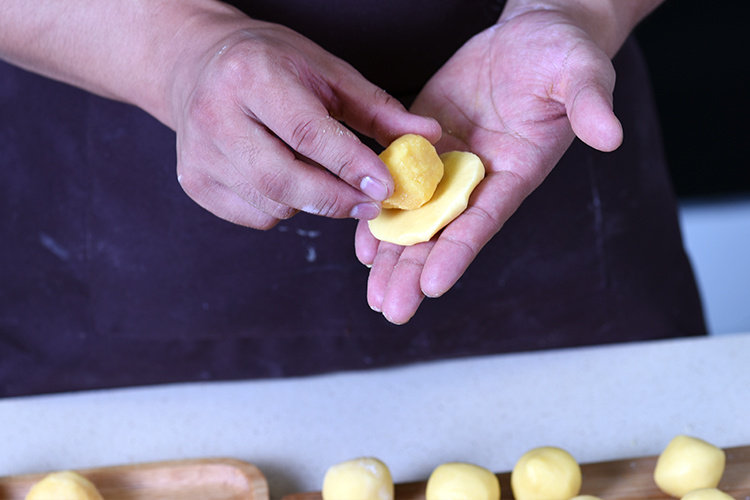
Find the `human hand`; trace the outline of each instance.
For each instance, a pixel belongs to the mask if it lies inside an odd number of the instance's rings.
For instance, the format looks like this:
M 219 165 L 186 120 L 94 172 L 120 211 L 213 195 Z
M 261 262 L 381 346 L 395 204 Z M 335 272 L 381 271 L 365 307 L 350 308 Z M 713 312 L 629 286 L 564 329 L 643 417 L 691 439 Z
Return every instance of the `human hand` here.
M 177 134 L 178 178 L 185 192 L 204 208 L 229 221 L 254 228 L 267 229 L 300 210 L 327 217 L 369 219 L 378 215 L 381 201 L 393 193 L 393 181 L 385 166 L 371 149 L 363 144 L 343 123 L 385 145 L 404 133 L 417 133 L 437 141 L 441 130 L 435 120 L 411 114 L 397 101 L 368 81 L 351 67 L 302 36 L 282 26 L 241 18 L 216 23 L 222 36 L 208 39 L 208 50 L 183 50 L 172 87 L 173 125 Z
M 405 323 L 413 316 L 425 296 L 438 298 L 453 286 L 482 248 L 499 230 L 525 199 L 546 177 L 576 136 L 592 147 L 602 151 L 615 150 L 622 141 L 622 129 L 612 110 L 612 93 L 616 76 L 609 58 L 574 18 L 559 10 L 531 10 L 505 20 L 469 40 L 430 80 L 415 101 L 411 111 L 437 118 L 443 128 L 443 137 L 437 144 L 438 151 L 461 150 L 475 152 L 484 162 L 488 174 L 471 196 L 468 208 L 433 240 L 408 247 L 375 240 L 364 221 L 359 223 L 355 240 L 356 253 L 361 262 L 371 266 L 367 294 L 369 305 L 395 324 Z

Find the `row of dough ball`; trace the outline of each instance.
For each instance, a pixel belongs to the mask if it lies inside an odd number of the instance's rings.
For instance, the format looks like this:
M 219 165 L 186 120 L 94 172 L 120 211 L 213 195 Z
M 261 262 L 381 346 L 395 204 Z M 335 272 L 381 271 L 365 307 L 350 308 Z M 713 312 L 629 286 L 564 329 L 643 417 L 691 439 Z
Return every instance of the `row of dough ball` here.
M 531 450 L 522 456 L 511 474 L 511 484 L 514 496 L 518 500 L 593 500 L 593 497 L 576 497 L 582 484 L 580 467 L 570 454 L 560 448 L 544 447 Z M 329 468 L 324 478 L 322 493 L 323 500 L 394 500 L 394 487 L 389 468 L 381 461 L 372 457 L 364 457 L 340 463 Z M 501 487 L 497 476 L 486 468 L 470 463 L 452 462 L 439 465 L 431 474 L 426 485 L 425 500 L 500 500 Z
M 654 479 L 658 487 L 665 493 L 683 500 L 733 500 L 730 496 L 717 488 L 725 467 L 725 454 L 721 449 L 697 438 L 680 435 L 673 439 L 659 457 L 654 472 Z M 582 474 L 579 464 L 567 451 L 556 447 L 538 447 L 527 452 L 518 460 L 511 473 L 511 489 L 516 500 L 602 500 L 590 495 L 579 495 L 582 483 Z M 322 492 L 323 500 L 394 500 L 394 486 L 389 469 L 382 461 L 370 456 L 340 463 L 329 468 L 324 478 Z M 497 476 L 487 469 L 474 464 L 454 462 L 443 464 L 434 469 L 427 482 L 425 494 L 426 500 L 499 500 L 501 493 Z
M 730 496 L 717 489 L 725 468 L 725 453 L 720 448 L 697 438 L 680 435 L 672 440 L 658 458 L 654 473 L 654 481 L 663 492 L 683 500 L 733 500 Z M 577 496 L 581 490 L 582 478 L 580 466 L 567 451 L 554 447 L 541 447 L 530 450 L 519 459 L 511 474 L 511 486 L 515 500 L 601 500 L 589 495 Z M 325 475 L 322 494 L 324 500 L 394 500 L 394 484 L 389 470 L 383 462 L 375 458 L 360 458 L 332 466 Z M 465 463 L 447 463 L 439 466 L 432 472 L 426 486 L 426 500 L 499 500 L 501 492 L 497 476 L 481 466 Z M 33 486 L 26 496 L 26 500 L 103 500 L 93 484 L 77 472 L 65 471 L 50 474 Z

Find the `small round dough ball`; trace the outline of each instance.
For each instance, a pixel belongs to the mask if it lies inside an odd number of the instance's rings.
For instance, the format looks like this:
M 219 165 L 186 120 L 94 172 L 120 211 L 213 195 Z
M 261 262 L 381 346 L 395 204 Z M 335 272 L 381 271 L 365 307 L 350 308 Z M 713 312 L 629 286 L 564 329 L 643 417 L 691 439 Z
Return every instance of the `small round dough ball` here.
M 384 463 L 376 458 L 368 457 L 362 457 L 337 464 L 329 468 L 324 478 L 322 493 L 323 500 L 394 500 L 394 486 L 389 469 Z
M 412 210 L 420 207 L 430 200 L 443 176 L 444 166 L 435 148 L 428 140 L 421 136 L 413 134 L 406 134 L 393 141 L 379 156 L 387 167 L 393 178 L 395 187 L 393 194 L 381 204 L 385 208 L 394 208 L 406 210 Z
M 654 479 L 658 487 L 664 492 L 675 497 L 681 497 L 692 490 L 717 487 L 725 468 L 725 452 L 717 447 L 700 439 L 683 435 L 677 435 L 667 446 L 658 458 L 654 473 Z
M 487 469 L 473 464 L 465 463 L 446 463 L 437 467 L 429 477 L 426 488 L 426 500 L 500 500 L 500 484 L 497 476 Z
M 694 490 L 690 492 L 683 496 L 681 500 L 735 500 L 731 496 L 715 488 L 704 488 L 702 489 Z
M 26 494 L 25 500 L 103 500 L 100 494 L 93 483 L 78 473 L 71 471 L 62 471 L 49 474 L 31 487 L 30 491 Z
M 582 480 L 582 473 L 579 465 L 573 457 L 565 450 L 555 447 L 539 447 L 529 451 L 522 456 L 516 464 L 511 474 L 511 485 L 515 500 L 568 500 L 576 496 L 580 491 Z

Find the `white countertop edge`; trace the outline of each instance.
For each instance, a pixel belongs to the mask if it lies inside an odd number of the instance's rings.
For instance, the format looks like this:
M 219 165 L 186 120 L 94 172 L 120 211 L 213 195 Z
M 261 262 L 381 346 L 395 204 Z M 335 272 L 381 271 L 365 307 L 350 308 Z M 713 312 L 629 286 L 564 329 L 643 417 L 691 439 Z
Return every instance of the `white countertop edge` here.
M 335 462 L 369 454 L 385 460 L 397 482 L 424 479 L 439 462 L 459 460 L 474 462 L 496 471 L 510 470 L 521 453 L 538 445 L 557 445 L 569 450 L 582 463 L 656 454 L 678 432 L 696 435 L 723 447 L 750 444 L 750 369 L 747 362 L 750 352 L 750 335 L 736 334 L 466 358 L 371 370 L 285 379 L 180 384 L 4 399 L 0 403 L 0 475 L 185 458 L 228 456 L 254 462 L 268 478 L 273 498 L 297 491 L 318 490 L 325 470 Z

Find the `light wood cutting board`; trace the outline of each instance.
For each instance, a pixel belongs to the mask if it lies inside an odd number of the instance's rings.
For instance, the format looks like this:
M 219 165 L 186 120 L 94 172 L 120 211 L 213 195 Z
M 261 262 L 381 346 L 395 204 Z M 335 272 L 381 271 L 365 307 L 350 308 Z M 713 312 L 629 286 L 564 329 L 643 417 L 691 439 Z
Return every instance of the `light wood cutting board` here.
M 659 491 L 653 480 L 653 473 L 657 457 L 645 457 L 581 465 L 583 480 L 581 494 L 594 495 L 606 500 L 665 500 L 673 498 Z M 750 500 L 750 446 L 725 449 L 727 458 L 725 473 L 718 487 L 737 500 Z M 424 494 L 426 481 L 396 484 L 395 493 L 395 500 L 425 500 Z M 501 484 L 502 500 L 511 500 L 510 473 L 497 474 Z M 281 500 L 322 500 L 319 492 L 291 494 Z
M 269 500 L 269 494 L 266 479 L 254 465 L 238 460 L 221 458 L 172 461 L 75 470 L 93 482 L 105 500 Z M 0 478 L 0 500 L 23 500 L 32 485 L 43 478 L 47 474 L 31 474 Z

